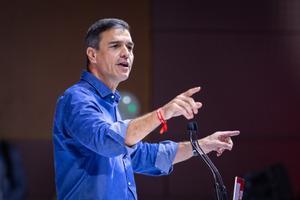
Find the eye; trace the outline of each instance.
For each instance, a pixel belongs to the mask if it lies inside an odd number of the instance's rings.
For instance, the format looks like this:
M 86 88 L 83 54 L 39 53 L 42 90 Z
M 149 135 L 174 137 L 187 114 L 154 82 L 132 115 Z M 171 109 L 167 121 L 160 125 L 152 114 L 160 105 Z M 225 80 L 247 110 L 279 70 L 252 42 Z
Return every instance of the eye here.
M 129 51 L 133 51 L 133 46 L 129 45 L 128 44 L 127 48 Z
M 119 45 L 118 44 L 114 44 L 110 46 L 110 47 L 115 49 L 119 47 Z
M 112 43 L 109 45 L 109 48 L 116 49 L 120 47 L 120 44 L 116 42 Z

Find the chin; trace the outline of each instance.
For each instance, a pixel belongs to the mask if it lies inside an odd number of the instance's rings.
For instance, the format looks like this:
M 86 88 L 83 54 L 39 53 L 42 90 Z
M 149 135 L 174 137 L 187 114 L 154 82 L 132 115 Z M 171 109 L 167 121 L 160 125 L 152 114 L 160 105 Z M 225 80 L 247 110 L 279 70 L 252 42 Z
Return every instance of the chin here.
M 119 77 L 120 82 L 126 81 L 129 77 L 129 73 L 128 75 L 123 75 Z

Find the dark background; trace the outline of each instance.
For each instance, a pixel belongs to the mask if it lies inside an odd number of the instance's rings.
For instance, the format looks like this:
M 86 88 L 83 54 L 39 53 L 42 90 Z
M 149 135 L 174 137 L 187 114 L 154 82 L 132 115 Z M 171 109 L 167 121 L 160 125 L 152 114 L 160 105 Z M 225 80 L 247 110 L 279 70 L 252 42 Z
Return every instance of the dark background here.
M 219 130 L 241 130 L 241 135 L 233 139 L 235 144 L 233 151 L 224 153 L 219 159 L 213 154 L 209 154 L 222 174 L 229 193 L 232 193 L 234 176 L 239 176 L 263 170 L 276 163 L 280 163 L 287 169 L 294 196 L 299 198 L 300 190 L 299 156 L 300 136 L 299 115 L 300 109 L 300 2 L 295 0 L 281 1 L 277 0 L 213 1 L 185 0 L 171 1 L 150 0 L 125 2 L 117 0 L 112 2 L 102 1 L 38 1 L 31 0 L 23 2 L 3 1 L 0 14 L 1 27 L 0 32 L 1 45 L 0 50 L 1 54 L 0 137 L 10 140 L 20 151 L 27 177 L 28 189 L 28 199 L 52 199 L 55 195 L 51 133 L 52 120 L 56 98 L 67 87 L 77 81 L 85 62 L 83 39 L 85 33 L 90 24 L 102 17 L 116 17 L 125 19 L 132 27 L 132 36 L 136 44 L 134 68 L 130 80 L 119 86 L 136 94 L 141 101 L 143 113 L 159 107 L 190 87 L 201 85 L 202 91 L 194 97 L 205 104 L 196 118 L 199 125 L 199 133 L 202 137 Z M 138 175 L 136 179 L 140 199 L 213 199 L 212 175 L 200 160 L 194 158 L 174 166 L 174 172 L 168 177 L 147 177 Z M 152 141 L 159 141 L 163 139 L 171 139 L 176 141 L 187 140 L 185 132 L 187 120 L 180 117 L 169 121 L 169 132 L 163 136 L 155 132 L 146 139 Z

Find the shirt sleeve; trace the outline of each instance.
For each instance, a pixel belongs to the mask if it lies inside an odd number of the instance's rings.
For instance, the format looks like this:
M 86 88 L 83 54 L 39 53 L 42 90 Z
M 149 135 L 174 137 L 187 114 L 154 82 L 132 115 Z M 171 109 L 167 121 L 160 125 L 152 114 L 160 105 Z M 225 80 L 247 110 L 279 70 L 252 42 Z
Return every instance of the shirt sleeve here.
M 103 156 L 108 157 L 112 157 L 127 153 L 125 142 L 125 137 L 129 121 L 129 120 L 122 121 L 118 121 L 113 123 L 109 123 L 107 119 L 108 115 L 104 113 L 99 106 L 98 106 L 94 96 L 83 90 L 79 90 L 64 96 L 63 115 L 63 119 L 64 127 L 68 135 L 67 137 L 71 137 L 87 148 Z
M 173 162 L 178 148 L 178 144 L 174 142 L 170 141 L 164 141 L 156 144 L 144 143 L 140 142 L 134 147 L 135 149 L 131 155 L 133 169 L 135 173 L 157 176 L 163 175 L 167 175 L 171 173 L 173 169 Z

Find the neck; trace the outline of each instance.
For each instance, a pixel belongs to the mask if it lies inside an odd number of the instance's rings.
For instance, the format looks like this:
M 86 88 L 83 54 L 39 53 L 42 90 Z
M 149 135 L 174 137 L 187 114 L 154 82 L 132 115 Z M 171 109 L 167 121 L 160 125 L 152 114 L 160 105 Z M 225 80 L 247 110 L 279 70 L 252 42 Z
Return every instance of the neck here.
M 106 86 L 112 90 L 112 92 L 115 92 L 119 83 L 117 83 L 104 76 L 103 75 L 96 72 L 92 70 L 90 70 L 90 74 L 91 72 L 95 77 L 106 85 Z

